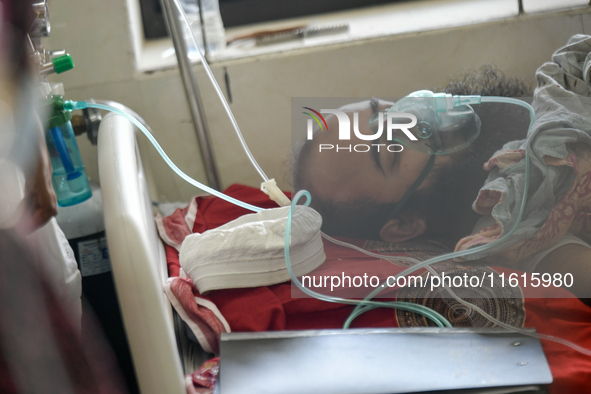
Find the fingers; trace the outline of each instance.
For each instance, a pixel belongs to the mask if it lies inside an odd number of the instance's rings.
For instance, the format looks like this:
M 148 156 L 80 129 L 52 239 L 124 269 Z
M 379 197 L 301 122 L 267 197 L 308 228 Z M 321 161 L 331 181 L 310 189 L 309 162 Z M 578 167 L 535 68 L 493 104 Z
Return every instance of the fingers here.
M 49 219 L 57 214 L 57 198 L 52 185 L 52 169 L 50 157 L 44 139 L 40 138 L 38 142 L 38 156 L 37 166 L 33 175 L 27 179 L 25 203 L 27 204 L 30 215 L 30 221 L 28 228 L 32 231 L 44 225 Z M 39 122 L 40 135 L 43 135 L 41 123 Z
M 47 192 L 44 195 L 38 194 L 34 196 L 33 201 L 32 207 L 33 213 L 32 217 L 33 221 L 33 225 L 36 229 L 42 226 L 50 219 L 57 214 L 57 199 L 55 194 L 52 189 L 46 189 L 43 191 Z

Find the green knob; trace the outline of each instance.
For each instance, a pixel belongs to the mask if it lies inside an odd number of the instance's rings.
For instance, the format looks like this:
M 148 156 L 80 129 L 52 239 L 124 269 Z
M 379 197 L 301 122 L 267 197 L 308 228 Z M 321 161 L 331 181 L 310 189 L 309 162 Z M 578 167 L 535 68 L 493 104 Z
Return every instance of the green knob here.
M 71 56 L 68 54 L 66 54 L 52 59 L 52 61 L 56 73 L 59 74 L 74 68 L 74 63 Z

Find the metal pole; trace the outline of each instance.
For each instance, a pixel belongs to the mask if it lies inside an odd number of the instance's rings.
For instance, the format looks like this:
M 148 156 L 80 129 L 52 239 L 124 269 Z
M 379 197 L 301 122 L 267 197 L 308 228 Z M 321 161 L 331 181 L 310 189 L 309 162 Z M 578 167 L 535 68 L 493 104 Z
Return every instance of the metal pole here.
M 215 189 L 220 190 L 221 186 L 209 138 L 204 114 L 193 68 L 188 56 L 187 46 L 183 34 L 183 27 L 181 23 L 179 14 L 172 0 L 161 0 L 164 15 L 167 21 L 169 29 L 173 42 L 180 72 L 182 79 L 197 138 L 199 143 L 203 164 L 205 168 L 209 185 Z

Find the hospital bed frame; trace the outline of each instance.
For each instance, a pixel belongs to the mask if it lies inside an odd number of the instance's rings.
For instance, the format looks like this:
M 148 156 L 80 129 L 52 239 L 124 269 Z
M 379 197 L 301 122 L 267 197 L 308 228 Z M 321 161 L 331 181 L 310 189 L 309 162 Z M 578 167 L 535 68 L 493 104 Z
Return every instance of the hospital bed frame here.
M 167 278 L 167 273 L 164 247 L 158 236 L 153 217 L 152 204 L 149 196 L 146 179 L 136 142 L 135 129 L 129 121 L 120 115 L 109 114 L 101 122 L 98 138 L 98 161 L 105 216 L 105 226 L 113 275 L 139 387 L 142 394 L 186 394 L 182 365 L 175 337 L 172 309 L 163 291 L 163 284 Z

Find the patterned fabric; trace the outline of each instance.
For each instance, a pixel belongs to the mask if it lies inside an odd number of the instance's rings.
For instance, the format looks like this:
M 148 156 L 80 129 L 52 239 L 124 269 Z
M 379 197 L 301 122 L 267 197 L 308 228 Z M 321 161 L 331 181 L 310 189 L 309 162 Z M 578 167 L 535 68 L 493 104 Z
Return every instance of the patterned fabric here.
M 576 35 L 570 39 L 569 43 L 554 54 L 552 63 L 545 63 L 536 73 L 538 83 L 533 103 L 537 118 L 526 140 L 509 142 L 485 164 L 484 169 L 492 171 L 473 206 L 476 211 L 486 216 L 479 224 L 480 231 L 461 240 L 456 247 L 456 251 L 469 249 L 478 245 L 489 244 L 497 240 L 515 226 L 515 220 L 521 207 L 525 177 L 524 159 L 526 146 L 530 153 L 530 173 L 528 198 L 524 215 L 513 236 L 489 250 L 472 255 L 468 259 L 483 259 L 489 256 L 502 260 L 504 265 L 514 263 L 553 245 L 567 232 L 584 236 L 591 230 L 591 114 L 589 110 L 591 91 L 590 79 L 591 61 L 591 36 Z
M 431 266 L 439 274 L 445 273 L 452 280 L 457 277 L 462 278 L 465 274 L 469 277 L 487 278 L 486 282 L 478 286 L 468 286 L 453 289 L 457 296 L 479 307 L 490 315 L 505 323 L 517 327 L 523 327 L 526 317 L 523 293 L 520 286 L 513 287 L 504 285 L 499 275 L 504 269 L 495 269 L 485 266 L 476 266 L 466 267 L 449 260 Z M 405 301 L 424 305 L 440 313 L 455 327 L 475 327 L 482 328 L 495 327 L 493 323 L 474 310 L 469 309 L 452 298 L 443 287 L 439 286 L 432 290 L 428 285 L 429 273 L 420 270 L 425 281 L 425 287 L 411 286 L 400 288 L 397 294 L 397 301 Z M 435 242 L 421 240 L 397 244 L 380 241 L 367 241 L 363 248 L 389 254 L 403 254 L 420 260 L 424 260 L 449 252 L 445 247 Z M 396 316 L 399 327 L 436 326 L 432 321 L 415 313 L 396 309 Z M 408 267 L 410 263 L 399 261 L 392 262 L 400 267 Z
M 190 278 L 170 277 L 165 285 L 165 292 L 169 300 L 177 312 L 186 323 L 200 343 L 202 347 L 206 352 L 219 354 L 219 340 L 220 334 L 230 332 L 230 327 L 215 305 L 210 301 L 200 295 Z

